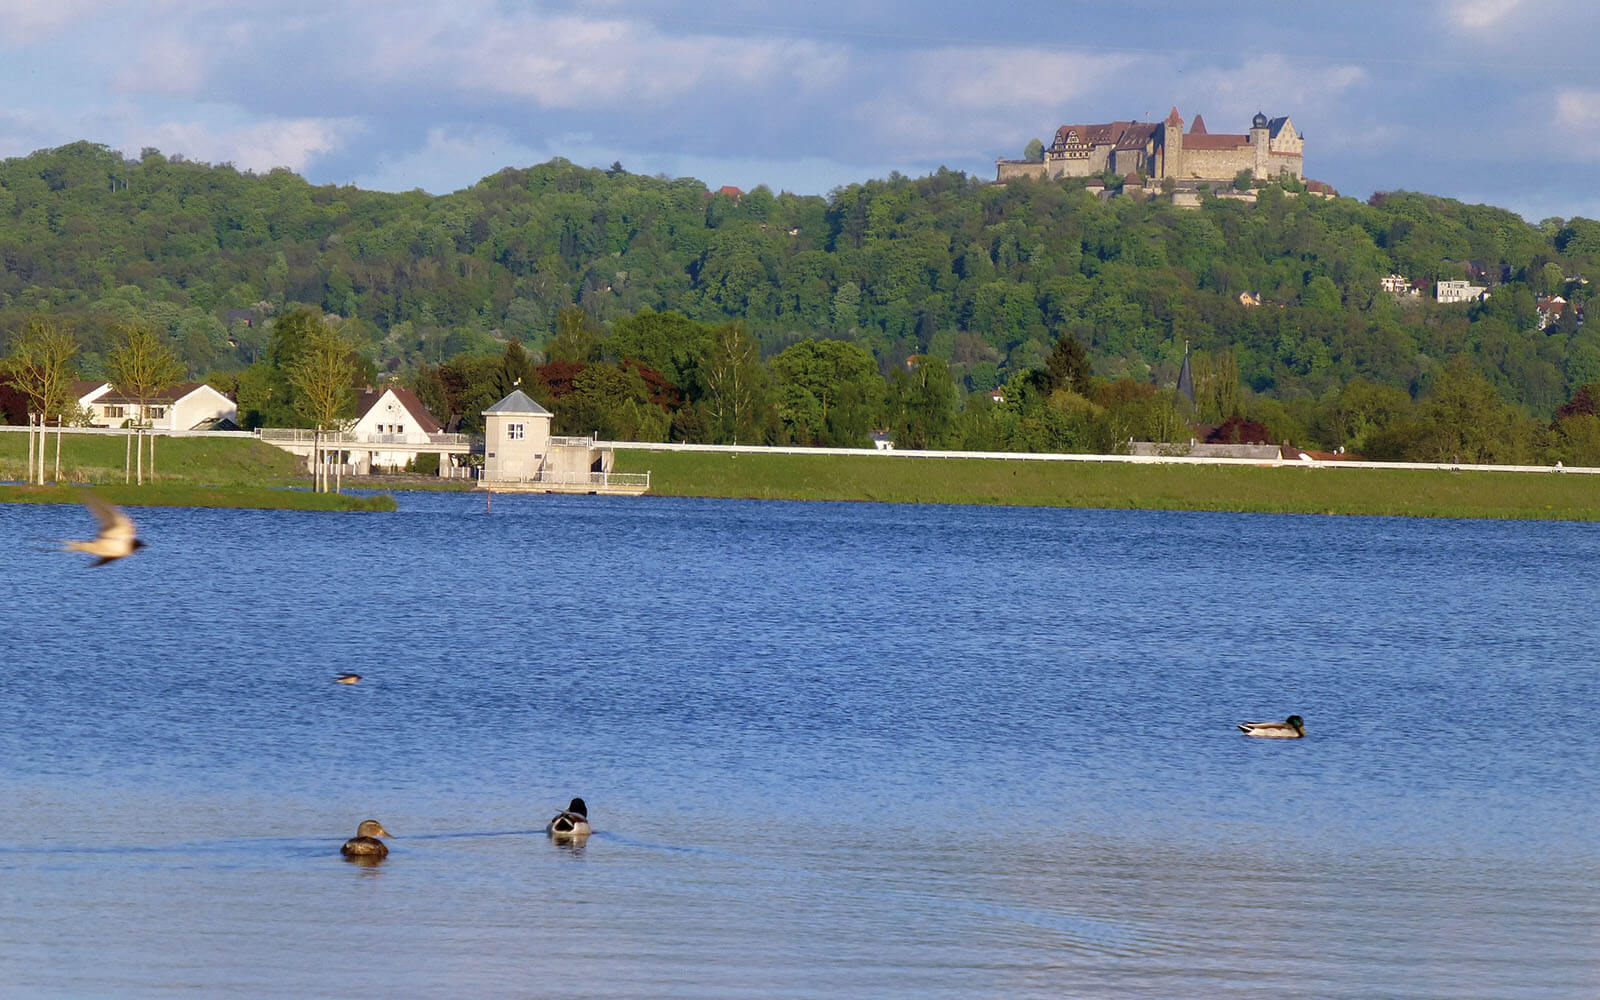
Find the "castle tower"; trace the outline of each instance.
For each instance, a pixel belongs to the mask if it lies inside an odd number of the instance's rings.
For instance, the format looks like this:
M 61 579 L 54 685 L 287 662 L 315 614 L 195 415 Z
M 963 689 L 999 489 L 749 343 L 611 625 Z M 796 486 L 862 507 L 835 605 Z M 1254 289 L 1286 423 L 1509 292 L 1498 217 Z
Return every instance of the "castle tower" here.
M 1255 166 L 1252 174 L 1257 181 L 1268 180 L 1270 165 L 1270 131 L 1268 119 L 1259 110 L 1252 120 L 1249 136 L 1255 152 Z
M 1181 177 L 1183 145 L 1183 120 L 1174 106 L 1165 120 L 1162 144 L 1163 151 L 1161 168 L 1155 172 L 1160 178 L 1172 177 Z

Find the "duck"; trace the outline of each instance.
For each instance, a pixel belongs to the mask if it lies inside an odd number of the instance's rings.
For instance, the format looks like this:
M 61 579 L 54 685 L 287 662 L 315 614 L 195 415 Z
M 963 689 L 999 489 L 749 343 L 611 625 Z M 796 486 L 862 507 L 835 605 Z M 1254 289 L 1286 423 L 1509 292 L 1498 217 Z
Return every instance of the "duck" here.
M 547 824 L 546 833 L 555 841 L 575 840 L 586 838 L 591 834 L 592 828 L 587 817 L 587 808 L 583 798 L 573 798 L 568 807 L 560 812 Z
M 1291 715 L 1284 721 L 1247 722 L 1238 724 L 1237 728 L 1247 736 L 1263 738 L 1301 738 L 1305 735 L 1303 719 L 1298 715 Z
M 355 836 L 345 842 L 341 848 L 341 854 L 348 858 L 382 859 L 388 854 L 389 849 L 378 837 L 393 837 L 376 819 L 368 819 L 360 822 Z
M 99 522 L 101 530 L 94 539 L 86 541 L 64 541 L 60 552 L 84 552 L 98 557 L 89 567 L 99 567 L 125 557 L 146 545 L 137 536 L 135 525 L 121 510 L 88 491 L 83 491 L 81 500 Z
M 362 675 L 355 673 L 340 673 L 334 680 L 335 683 L 350 685 L 356 684 L 362 680 Z

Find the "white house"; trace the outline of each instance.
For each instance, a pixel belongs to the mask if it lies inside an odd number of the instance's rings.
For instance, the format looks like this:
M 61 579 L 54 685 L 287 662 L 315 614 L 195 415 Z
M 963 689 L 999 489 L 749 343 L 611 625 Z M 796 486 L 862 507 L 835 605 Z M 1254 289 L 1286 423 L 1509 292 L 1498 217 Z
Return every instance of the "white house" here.
M 222 393 L 205 383 L 185 383 L 163 388 L 147 400 L 142 411 L 139 401 L 118 390 L 109 382 L 95 383 L 76 383 L 74 390 L 84 387 L 78 398 L 80 407 L 87 412 L 91 426 L 121 427 L 127 424 L 145 424 L 158 430 L 236 429 L 237 404 Z
M 346 433 L 364 444 L 429 444 L 443 428 L 413 392 L 401 386 L 390 386 L 380 390 L 370 389 L 357 392 L 356 418 Z M 365 465 L 394 468 L 402 467 L 417 455 L 414 449 L 391 451 L 372 450 Z
M 1476 286 L 1465 280 L 1440 281 L 1436 285 L 1436 301 L 1442 304 L 1448 304 L 1479 301 L 1488 297 L 1488 286 Z
M 1402 275 L 1393 273 L 1379 280 L 1383 291 L 1396 295 L 1418 296 L 1418 291 L 1412 285 L 1409 279 Z

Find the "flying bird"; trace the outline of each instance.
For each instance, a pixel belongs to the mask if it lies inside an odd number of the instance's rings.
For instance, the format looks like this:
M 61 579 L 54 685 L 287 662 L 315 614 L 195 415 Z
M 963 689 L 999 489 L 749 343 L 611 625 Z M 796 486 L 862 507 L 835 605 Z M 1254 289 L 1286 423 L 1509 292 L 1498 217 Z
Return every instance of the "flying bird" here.
M 64 541 L 62 552 L 85 552 L 99 557 L 90 567 L 101 566 L 129 555 L 134 551 L 145 546 L 144 542 L 137 538 L 134 524 L 126 515 L 91 492 L 84 491 L 83 502 L 100 523 L 101 529 L 97 537 L 88 541 Z

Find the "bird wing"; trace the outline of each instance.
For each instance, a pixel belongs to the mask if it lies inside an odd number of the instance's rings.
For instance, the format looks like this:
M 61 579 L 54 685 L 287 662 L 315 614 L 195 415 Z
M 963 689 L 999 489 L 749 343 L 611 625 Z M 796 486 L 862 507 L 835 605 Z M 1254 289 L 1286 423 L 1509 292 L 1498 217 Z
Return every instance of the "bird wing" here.
M 83 503 L 94 515 L 102 527 L 98 540 L 123 544 L 131 543 L 136 535 L 136 529 L 132 521 L 117 508 L 87 490 L 83 495 Z

